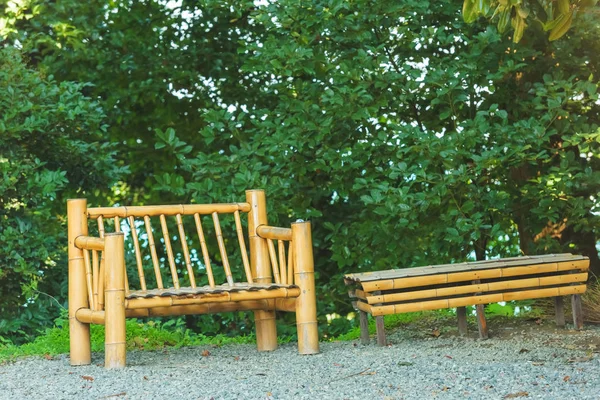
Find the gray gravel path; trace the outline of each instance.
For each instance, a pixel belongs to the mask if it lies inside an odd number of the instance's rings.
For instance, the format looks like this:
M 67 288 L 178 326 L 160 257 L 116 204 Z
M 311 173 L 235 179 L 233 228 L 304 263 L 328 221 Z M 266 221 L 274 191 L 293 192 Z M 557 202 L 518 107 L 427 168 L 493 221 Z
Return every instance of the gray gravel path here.
M 355 342 L 322 343 L 322 353 L 314 356 L 299 356 L 293 344 L 281 346 L 276 352 L 258 353 L 252 345 L 235 345 L 173 349 L 153 352 L 133 351 L 128 353 L 128 367 L 121 370 L 104 370 L 102 354 L 94 355 L 92 366 L 70 367 L 66 354 L 51 360 L 40 358 L 27 358 L 0 365 L 0 398 L 14 399 L 247 399 L 476 399 L 536 398 L 541 399 L 600 399 L 600 327 L 588 327 L 582 332 L 548 329 L 537 332 L 516 330 L 485 340 L 444 335 L 437 338 L 424 334 L 418 335 L 400 330 L 389 335 L 390 346 L 382 348 L 373 345 L 363 346 Z

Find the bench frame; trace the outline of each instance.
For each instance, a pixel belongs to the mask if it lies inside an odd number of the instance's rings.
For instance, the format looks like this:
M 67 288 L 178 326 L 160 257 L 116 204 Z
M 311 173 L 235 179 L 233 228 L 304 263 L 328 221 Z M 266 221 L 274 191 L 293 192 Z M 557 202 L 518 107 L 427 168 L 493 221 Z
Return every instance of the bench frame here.
M 291 224 L 291 228 L 268 227 L 265 196 L 264 190 L 247 190 L 245 203 L 164 206 L 88 208 L 86 199 L 74 199 L 67 202 L 68 226 L 70 355 L 70 365 L 86 365 L 91 363 L 90 323 L 105 325 L 105 368 L 125 367 L 126 361 L 126 338 L 125 321 L 127 317 L 140 317 L 214 313 L 248 310 L 254 311 L 257 346 L 259 351 L 271 351 L 277 349 L 277 336 L 275 318 L 275 311 L 296 312 L 298 351 L 302 354 L 314 354 L 319 352 L 313 255 L 310 222 L 299 221 Z M 120 231 L 119 218 L 145 217 L 161 215 L 161 225 L 166 216 L 176 216 L 180 225 L 182 215 L 212 214 L 217 220 L 220 212 L 235 213 L 238 238 L 241 245 L 248 281 L 235 290 L 228 264 L 225 268 L 228 282 L 221 286 L 230 289 L 206 293 L 183 293 L 178 283 L 171 289 L 176 295 L 150 296 L 146 298 L 132 298 L 127 296 L 128 288 L 125 260 L 124 233 Z M 277 285 L 272 283 L 273 273 L 278 284 L 280 279 L 272 240 L 279 241 L 280 256 L 283 248 L 282 241 L 289 241 L 288 273 L 292 275 Z M 103 217 L 115 219 L 116 233 L 104 233 L 102 228 L 99 237 L 88 237 L 88 218 Z M 248 212 L 248 230 L 250 259 L 248 264 L 238 211 Z M 102 292 L 103 304 L 97 308 L 97 293 L 93 293 L 92 276 L 95 272 L 94 284 Z M 224 251 L 220 228 L 215 227 L 220 247 Z M 286 274 L 285 266 L 281 264 L 281 275 Z M 168 243 L 169 259 L 174 261 Z M 190 269 L 189 254 L 185 258 Z M 138 269 L 142 262 L 138 257 Z M 137 246 L 137 232 L 134 237 Z

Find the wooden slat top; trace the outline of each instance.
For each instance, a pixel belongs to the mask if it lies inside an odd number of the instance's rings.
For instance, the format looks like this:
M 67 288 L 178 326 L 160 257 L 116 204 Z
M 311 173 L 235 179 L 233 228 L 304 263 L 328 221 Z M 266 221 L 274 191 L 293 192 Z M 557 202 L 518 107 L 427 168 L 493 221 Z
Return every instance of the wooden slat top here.
M 557 254 L 515 257 L 491 260 L 425 266 L 412 268 L 398 269 L 349 274 L 344 275 L 346 282 L 367 282 L 371 281 L 395 279 L 399 278 L 432 275 L 447 273 L 468 271 L 509 267 L 513 267 L 573 261 L 589 260 L 589 258 L 581 255 L 574 255 L 567 253 Z
M 180 296 L 191 296 L 203 294 L 215 294 L 227 292 L 239 292 L 248 291 L 271 290 L 283 288 L 291 289 L 292 288 L 299 288 L 295 285 L 271 284 L 261 284 L 255 283 L 251 284 L 245 283 L 234 283 L 234 285 L 230 286 L 226 284 L 213 287 L 205 286 L 193 288 L 189 287 L 182 287 L 178 289 L 173 288 L 161 289 L 156 289 L 144 291 L 140 290 L 130 292 L 126 297 L 127 299 L 159 297 Z

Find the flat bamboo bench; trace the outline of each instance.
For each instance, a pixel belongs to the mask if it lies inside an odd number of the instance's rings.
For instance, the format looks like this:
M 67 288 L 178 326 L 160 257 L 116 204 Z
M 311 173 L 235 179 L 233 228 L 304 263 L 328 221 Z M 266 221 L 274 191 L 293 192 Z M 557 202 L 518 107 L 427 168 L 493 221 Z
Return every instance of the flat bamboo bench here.
M 264 191 L 248 190 L 245 203 L 172 205 L 125 207 L 88 207 L 85 199 L 68 200 L 68 218 L 70 358 L 71 365 L 85 365 L 91 363 L 90 324 L 105 324 L 105 367 L 110 368 L 126 366 L 126 318 L 227 312 L 249 310 L 254 311 L 257 347 L 259 351 L 269 351 L 277 348 L 275 311 L 296 312 L 299 354 L 319 353 L 313 259 L 310 223 L 299 221 L 286 228 L 268 226 Z M 161 238 L 156 239 L 151 220 L 160 221 Z M 246 213 L 249 248 L 248 256 L 242 218 Z M 230 267 L 230 259 L 239 262 L 241 268 Z M 88 219 L 95 219 L 98 227 L 88 226 Z M 186 235 L 185 226 L 194 231 L 193 237 Z M 235 255 L 230 258 L 227 251 L 235 247 Z M 221 228 L 221 217 L 225 227 L 231 227 L 230 231 Z M 93 237 L 88 232 L 92 229 L 97 233 Z M 125 266 L 126 255 L 131 265 Z
M 380 346 L 386 344 L 383 320 L 384 315 L 449 308 L 457 308 L 458 326 L 461 335 L 467 334 L 466 306 L 476 306 L 479 335 L 483 338 L 489 337 L 484 312 L 484 305 L 489 303 L 549 297 L 555 297 L 556 324 L 564 327 L 565 321 L 562 296 L 572 295 L 572 306 L 575 329 L 581 329 L 583 325 L 581 299 L 580 294 L 586 291 L 589 263 L 588 257 L 568 254 L 552 255 L 519 257 L 493 260 L 371 272 L 345 275 L 345 283 L 351 287 L 349 294 L 351 298 L 356 299 L 355 306 L 359 311 L 361 335 L 361 342 L 365 344 L 369 343 L 368 314 L 376 318 L 377 341 Z

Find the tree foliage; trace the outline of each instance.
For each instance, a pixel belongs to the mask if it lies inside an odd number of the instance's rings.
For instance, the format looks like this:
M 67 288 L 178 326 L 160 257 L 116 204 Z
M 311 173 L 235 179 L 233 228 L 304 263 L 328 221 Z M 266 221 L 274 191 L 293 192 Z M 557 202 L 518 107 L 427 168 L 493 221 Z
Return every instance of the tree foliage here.
M 591 14 L 579 13 L 578 21 L 560 41 L 550 41 L 543 29 L 530 29 L 517 45 L 483 19 L 464 23 L 459 1 L 281 1 L 258 5 L 251 1 L 204 1 L 168 5 L 158 2 L 73 2 L 41 3 L 16 13 L 10 29 L 6 29 L 7 42 L 19 43 L 37 69 L 56 76 L 59 81 L 91 82 L 79 89 L 88 96 L 98 99 L 107 113 L 107 138 L 118 144 L 116 157 L 132 171 L 113 196 L 122 202 L 239 201 L 245 188 L 266 188 L 272 224 L 286 224 L 298 217 L 312 220 L 321 315 L 350 311 L 341 277 L 343 273 L 494 257 L 566 251 L 589 255 L 595 272 L 600 271 L 597 249 L 600 126 L 598 98 L 599 28 Z M 526 3 L 511 3 L 511 18 Z

